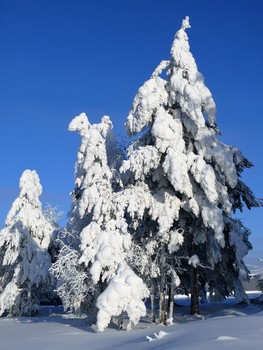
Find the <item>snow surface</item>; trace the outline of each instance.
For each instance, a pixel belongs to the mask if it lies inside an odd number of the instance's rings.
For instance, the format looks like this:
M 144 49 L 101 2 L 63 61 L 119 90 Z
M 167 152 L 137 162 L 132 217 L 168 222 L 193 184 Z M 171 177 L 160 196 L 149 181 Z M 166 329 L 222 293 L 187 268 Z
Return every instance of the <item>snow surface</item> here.
M 111 349 L 139 350 L 154 349 L 164 350 L 175 349 L 193 349 L 197 350 L 210 349 L 216 350 L 221 349 L 241 350 L 245 349 L 262 350 L 263 313 L 262 306 L 254 304 L 248 305 L 238 305 L 234 299 L 230 298 L 221 304 L 201 304 L 202 316 L 198 317 L 188 315 L 189 298 L 184 296 L 178 296 L 175 302 L 180 305 L 176 307 L 174 321 L 174 325 L 169 327 L 151 324 L 149 318 L 145 318 L 137 325 L 136 329 L 129 331 L 119 331 L 112 326 L 103 333 L 96 333 L 92 327 L 88 327 L 85 323 L 85 319 L 71 317 L 62 313 L 62 308 L 43 307 L 39 317 L 31 318 L 0 318 L 0 325 L 1 339 L 0 350 L 23 350 L 27 349 L 50 350 L 73 350 L 90 349 L 94 350 Z

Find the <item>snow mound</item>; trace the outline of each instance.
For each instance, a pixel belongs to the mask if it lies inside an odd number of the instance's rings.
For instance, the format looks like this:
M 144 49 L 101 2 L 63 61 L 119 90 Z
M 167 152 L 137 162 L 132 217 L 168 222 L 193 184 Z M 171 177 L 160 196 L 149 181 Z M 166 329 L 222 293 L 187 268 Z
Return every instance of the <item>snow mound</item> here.
M 218 341 L 225 341 L 234 340 L 238 340 L 238 338 L 229 336 L 219 336 L 219 337 L 215 339 Z

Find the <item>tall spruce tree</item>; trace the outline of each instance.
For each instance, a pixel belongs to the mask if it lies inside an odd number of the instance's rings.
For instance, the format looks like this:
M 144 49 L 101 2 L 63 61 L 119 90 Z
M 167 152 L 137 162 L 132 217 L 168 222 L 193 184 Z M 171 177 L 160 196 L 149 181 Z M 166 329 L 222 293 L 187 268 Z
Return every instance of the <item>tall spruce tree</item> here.
M 25 170 L 20 179 L 20 192 L 19 196 L 14 202 L 6 218 L 6 226 L 0 232 L 0 246 L 2 253 L 2 262 L 4 271 L 2 281 L 2 292 L 0 296 L 0 315 L 6 311 L 15 316 L 30 315 L 35 315 L 39 308 L 40 297 L 51 291 L 53 287 L 49 272 L 51 264 L 51 257 L 48 251 L 50 247 L 51 240 L 54 227 L 47 219 L 43 213 L 41 203 L 39 197 L 42 192 L 42 187 L 40 183 L 38 175 L 35 171 Z
M 126 128 L 129 135 L 139 135 L 137 140 L 133 143 L 128 152 L 129 158 L 124 163 L 121 169 L 126 176 L 128 187 L 133 187 L 133 193 L 143 193 L 137 202 L 138 210 L 131 217 L 134 240 L 150 258 L 151 263 L 157 263 L 155 270 L 159 279 L 159 288 L 161 292 L 170 284 L 169 271 L 175 271 L 181 280 L 181 286 L 192 293 L 191 313 L 199 313 L 198 299 L 199 286 L 209 282 L 211 291 L 217 291 L 221 288 L 213 277 L 216 270 L 225 286 L 220 292 L 221 297 L 226 297 L 233 289 L 238 300 L 247 300 L 241 284 L 242 280 L 249 277 L 243 259 L 251 247 L 246 229 L 231 217 L 234 212 L 245 204 L 249 209 L 261 205 L 260 201 L 256 199 L 251 191 L 241 180 L 241 172 L 252 165 L 237 148 L 225 145 L 219 138 L 219 132 L 216 122 L 216 106 L 210 91 L 206 86 L 202 75 L 198 70 L 190 49 L 186 29 L 190 28 L 189 17 L 183 20 L 181 29 L 176 33 L 171 49 L 171 58 L 160 63 L 148 81 L 138 90 L 126 122 Z M 173 240 L 177 243 L 174 249 L 169 249 Z M 152 250 L 149 254 L 149 244 Z M 130 206 L 135 205 L 132 200 Z

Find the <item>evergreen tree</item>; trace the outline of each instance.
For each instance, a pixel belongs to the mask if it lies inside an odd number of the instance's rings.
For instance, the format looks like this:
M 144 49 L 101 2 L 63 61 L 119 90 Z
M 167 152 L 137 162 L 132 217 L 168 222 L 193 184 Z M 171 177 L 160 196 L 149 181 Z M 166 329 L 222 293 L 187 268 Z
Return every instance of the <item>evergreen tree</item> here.
M 58 293 L 62 299 L 65 307 L 69 307 L 74 310 L 84 306 L 89 314 L 94 312 L 95 302 L 98 310 L 97 319 L 98 330 L 103 331 L 113 316 L 120 316 L 126 311 L 131 323 L 137 323 L 140 317 L 146 313 L 145 305 L 141 300 L 149 294 L 141 279 L 137 277 L 127 263 L 129 259 L 129 251 L 131 244 L 131 239 L 125 218 L 125 212 L 127 205 L 127 199 L 122 193 L 120 178 L 116 176 L 120 157 L 112 130 L 112 124 L 108 116 L 104 116 L 99 124 L 90 124 L 86 115 L 83 113 L 73 119 L 69 125 L 69 131 L 78 131 L 81 137 L 81 142 L 75 167 L 75 189 L 72 193 L 74 197 L 67 227 L 68 237 L 67 241 L 70 245 L 63 245 L 57 261 L 53 266 L 52 270 L 59 280 Z M 124 289 L 130 291 L 125 301 L 122 296 Z M 137 292 L 131 284 L 131 280 L 136 282 Z
M 213 270 L 228 271 L 228 275 L 221 273 L 226 289 L 221 295 L 225 298 L 233 288 L 239 300 L 247 300 L 240 282 L 248 277 L 248 272 L 243 262 L 243 258 L 251 247 L 246 235 L 242 237 L 243 228 L 231 219 L 231 215 L 244 204 L 249 208 L 262 205 L 240 178 L 242 171 L 252 165 L 237 148 L 225 145 L 219 138 L 219 132 L 216 122 L 216 108 L 212 95 L 206 86 L 202 75 L 198 70 L 194 59 L 190 51 L 186 29 L 190 28 L 189 18 L 185 17 L 180 30 L 176 33 L 171 49 L 171 58 L 160 63 L 149 80 L 145 82 L 136 95 L 126 122 L 126 128 L 129 135 L 139 135 L 138 140 L 129 148 L 129 157 L 120 170 L 127 176 L 127 186 L 133 187 L 133 191 L 143 191 L 143 203 L 131 218 L 133 220 L 134 240 L 143 246 L 142 250 L 148 254 L 148 245 L 151 244 L 151 264 L 159 256 L 156 270 L 161 279 L 159 283 L 161 292 L 170 283 L 166 273 L 167 260 L 181 278 L 181 285 L 192 294 L 191 313 L 199 313 L 198 300 L 199 293 L 198 286 L 212 280 Z M 177 243 L 175 251 L 168 251 L 173 235 Z M 166 72 L 167 78 L 163 78 L 163 72 Z M 181 273 L 182 269 L 187 272 Z
M 0 232 L 0 246 L 2 253 L 2 262 L 4 270 L 4 275 L 2 288 L 2 292 L 0 296 L 0 315 L 7 311 L 13 315 L 19 316 L 24 315 L 35 315 L 39 308 L 39 298 L 49 292 L 53 287 L 49 272 L 51 264 L 51 257 L 47 250 L 50 248 L 51 239 L 54 228 L 46 218 L 42 212 L 42 207 L 39 198 L 42 192 L 42 187 L 40 183 L 38 175 L 35 171 L 25 170 L 20 179 L 20 192 L 19 196 L 14 202 L 7 216 L 6 225 Z

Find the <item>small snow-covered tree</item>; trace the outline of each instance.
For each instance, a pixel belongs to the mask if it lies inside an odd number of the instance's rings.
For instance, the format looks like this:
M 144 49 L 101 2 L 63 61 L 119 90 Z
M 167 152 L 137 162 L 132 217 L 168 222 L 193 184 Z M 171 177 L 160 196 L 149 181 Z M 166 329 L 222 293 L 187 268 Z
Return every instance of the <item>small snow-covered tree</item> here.
M 89 273 L 79 262 L 80 252 L 64 242 L 63 240 L 60 240 L 59 247 L 60 245 L 59 253 L 55 262 L 50 269 L 51 273 L 55 276 L 57 282 L 56 291 L 62 302 L 64 309 L 79 315 L 86 311 L 90 317 L 95 313 L 95 298 L 96 292 Z
M 46 218 L 42 211 L 42 207 L 39 198 L 42 192 L 42 187 L 40 183 L 38 175 L 35 171 L 25 170 L 20 179 L 20 192 L 19 196 L 14 202 L 6 218 L 6 225 L 0 232 L 0 245 L 2 252 L 2 263 L 6 273 L 0 297 L 0 314 L 6 311 L 13 315 L 33 315 L 38 311 L 39 305 L 39 297 L 52 287 L 49 271 L 51 264 L 51 258 L 48 252 L 54 227 Z
M 187 16 L 183 21 L 181 29 L 176 33 L 171 49 L 171 59 L 161 62 L 147 82 L 138 90 L 126 122 L 126 128 L 129 135 L 139 135 L 138 139 L 130 148 L 128 153 L 129 157 L 124 163 L 121 169 L 127 178 L 128 185 L 143 190 L 144 203 L 133 215 L 134 236 L 138 243 L 142 243 L 146 253 L 149 242 L 152 246 L 151 263 L 158 256 L 157 252 L 161 252 L 157 268 L 160 275 L 169 252 L 169 236 L 173 232 L 184 232 L 168 260 L 174 259 L 174 265 L 180 259 L 185 273 L 180 274 L 182 285 L 192 293 L 191 313 L 198 313 L 198 284 L 209 281 L 207 274 L 213 270 L 228 267 L 224 263 L 226 255 L 230 266 L 228 278 L 223 273 L 224 282 L 242 298 L 246 299 L 245 294 L 240 291 L 241 284 L 236 281 L 247 277 L 248 272 L 244 267 L 243 258 L 251 247 L 248 239 L 242 239 L 241 227 L 231 221 L 231 214 L 245 204 L 249 209 L 262 204 L 240 179 L 242 171 L 246 168 L 252 166 L 237 148 L 225 145 L 219 138 L 219 132 L 216 122 L 216 106 L 210 91 L 206 86 L 202 75 L 198 70 L 190 49 L 186 29 L 190 28 L 189 19 Z M 166 72 L 167 78 L 163 78 L 162 72 Z M 191 275 L 191 283 L 187 283 Z M 149 226 L 150 220 L 154 224 Z

